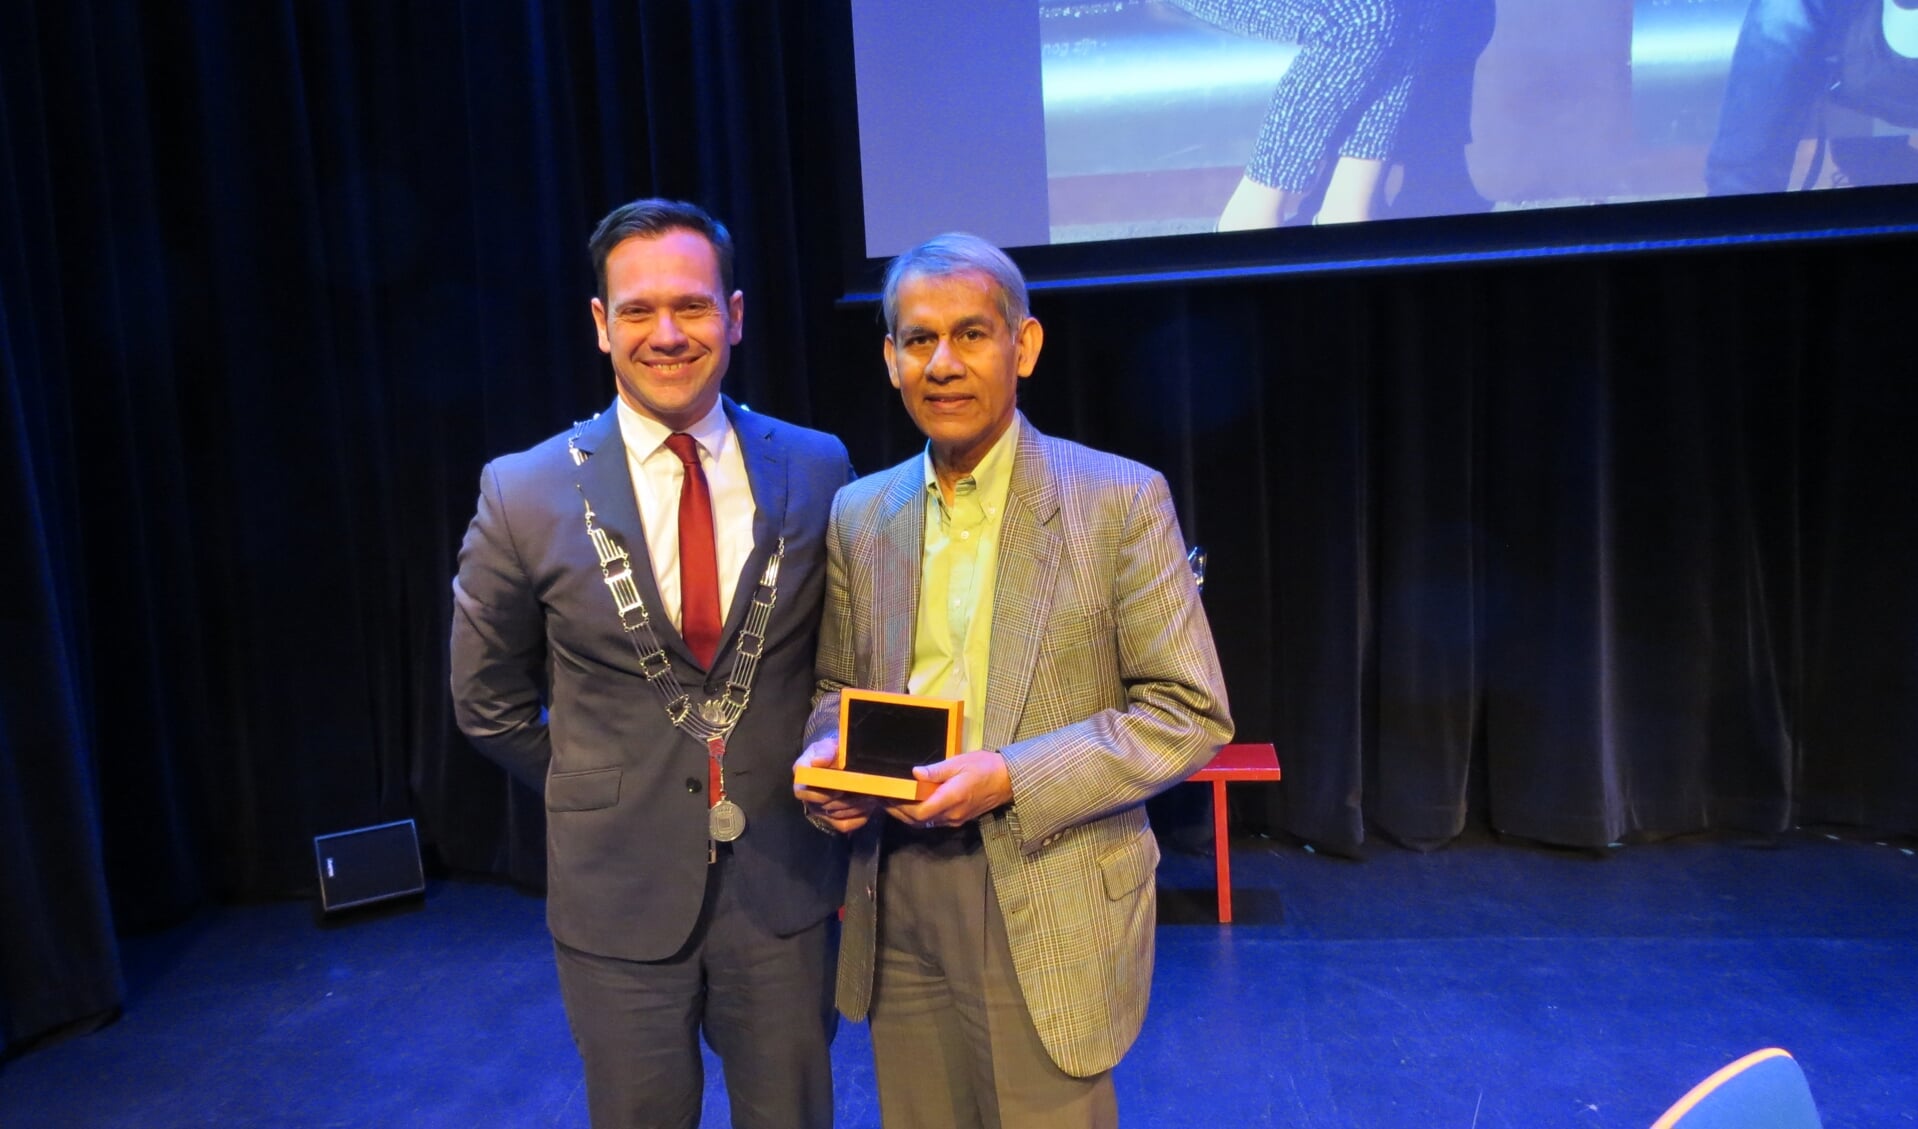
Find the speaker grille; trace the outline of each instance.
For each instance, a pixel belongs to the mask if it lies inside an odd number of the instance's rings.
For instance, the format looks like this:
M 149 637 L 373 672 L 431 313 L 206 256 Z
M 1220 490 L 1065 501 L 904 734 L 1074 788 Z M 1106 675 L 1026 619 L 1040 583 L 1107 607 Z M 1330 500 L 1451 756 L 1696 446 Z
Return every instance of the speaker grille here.
M 318 836 L 314 840 L 323 911 L 330 912 L 419 893 L 425 888 L 414 820 L 408 819 L 385 824 Z

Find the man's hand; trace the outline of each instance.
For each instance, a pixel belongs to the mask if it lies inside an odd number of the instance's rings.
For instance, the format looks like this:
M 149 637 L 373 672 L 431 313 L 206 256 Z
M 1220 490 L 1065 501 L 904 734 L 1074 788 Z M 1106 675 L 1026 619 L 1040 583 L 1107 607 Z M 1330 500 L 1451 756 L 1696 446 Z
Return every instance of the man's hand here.
M 812 789 L 795 781 L 794 794 L 801 802 L 809 817 L 818 817 L 840 833 L 850 833 L 865 825 L 880 803 L 877 797 L 843 792 Z M 830 767 L 837 758 L 838 737 L 834 735 L 818 740 L 806 748 L 795 762 L 795 769 L 805 766 Z
M 926 799 L 918 803 L 891 805 L 887 811 L 897 819 L 930 827 L 954 827 L 962 825 L 1012 801 L 1013 795 L 1005 760 L 998 752 L 984 749 L 969 752 L 929 765 L 916 766 L 913 771 L 917 779 L 938 784 L 937 789 Z

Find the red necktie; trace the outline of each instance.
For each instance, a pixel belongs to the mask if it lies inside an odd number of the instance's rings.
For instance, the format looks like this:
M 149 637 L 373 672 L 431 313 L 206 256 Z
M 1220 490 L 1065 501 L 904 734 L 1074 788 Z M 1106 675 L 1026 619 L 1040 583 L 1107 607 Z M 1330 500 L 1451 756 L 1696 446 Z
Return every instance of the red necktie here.
M 678 515 L 678 530 L 682 610 L 681 633 L 702 667 L 710 668 L 720 638 L 721 622 L 713 518 L 710 493 L 700 462 L 696 441 L 686 433 L 673 433 L 665 444 L 682 462 L 684 471 Z

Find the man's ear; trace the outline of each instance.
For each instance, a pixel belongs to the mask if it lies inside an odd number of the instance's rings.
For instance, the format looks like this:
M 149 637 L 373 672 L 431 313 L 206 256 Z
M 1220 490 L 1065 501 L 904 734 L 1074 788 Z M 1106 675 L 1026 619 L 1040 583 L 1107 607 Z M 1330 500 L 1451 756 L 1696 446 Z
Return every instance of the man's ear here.
M 735 290 L 728 301 L 729 319 L 728 342 L 732 345 L 737 345 L 742 341 L 744 311 L 743 292 Z
M 888 334 L 885 339 L 883 348 L 885 361 L 891 386 L 896 389 L 901 389 L 901 381 L 898 369 L 895 345 L 892 335 Z
M 1034 370 L 1043 342 L 1043 329 L 1037 318 L 1027 317 L 1017 332 L 1016 369 L 1018 376 L 1022 378 L 1030 376 Z
M 602 353 L 611 354 L 612 346 L 608 332 L 606 308 L 600 298 L 594 296 L 591 300 L 591 309 L 597 330 L 598 346 Z

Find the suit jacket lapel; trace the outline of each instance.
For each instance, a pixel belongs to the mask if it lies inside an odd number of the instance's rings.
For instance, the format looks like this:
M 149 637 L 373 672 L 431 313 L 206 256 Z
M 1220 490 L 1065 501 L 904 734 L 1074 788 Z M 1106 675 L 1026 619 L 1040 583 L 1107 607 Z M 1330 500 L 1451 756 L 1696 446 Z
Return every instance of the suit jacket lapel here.
M 636 500 L 624 442 L 619 429 L 616 408 L 609 408 L 582 426 L 577 446 L 589 458 L 577 468 L 577 487 L 593 509 L 595 523 L 628 553 L 634 582 L 651 618 L 651 624 L 662 645 L 692 663 L 692 654 L 666 613 L 659 593 Z M 609 613 L 613 608 L 610 593 L 606 598 Z
M 1062 554 L 1062 534 L 1058 526 L 1059 489 L 1045 456 L 1044 437 L 1021 415 L 1019 447 L 1016 451 L 998 553 L 983 736 L 984 747 L 995 748 L 1015 740 L 1051 611 L 1051 599 Z
M 925 504 L 923 462 L 912 459 L 895 470 L 882 499 L 882 529 L 873 566 L 877 644 L 874 663 L 880 689 L 905 693 L 911 667 L 923 555 Z
M 789 489 L 787 450 L 773 437 L 772 428 L 726 398 L 724 406 L 740 446 L 755 506 L 753 549 L 740 570 L 731 607 L 722 630 L 720 651 L 743 624 L 759 579 L 785 527 Z

